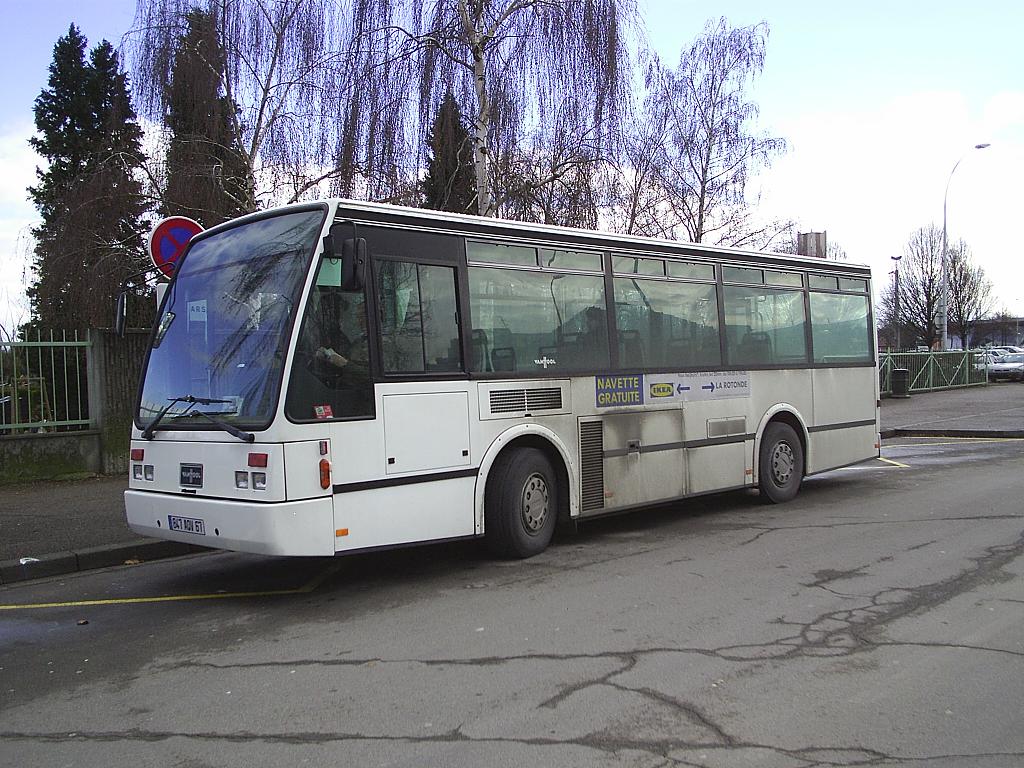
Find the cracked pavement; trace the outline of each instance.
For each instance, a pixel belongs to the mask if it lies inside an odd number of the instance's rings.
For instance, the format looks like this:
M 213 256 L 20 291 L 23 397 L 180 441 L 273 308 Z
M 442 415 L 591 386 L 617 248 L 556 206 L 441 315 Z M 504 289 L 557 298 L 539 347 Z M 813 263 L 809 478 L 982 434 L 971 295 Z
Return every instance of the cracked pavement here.
M 800 496 L 787 506 L 762 506 L 749 494 L 734 494 L 590 522 L 539 557 L 523 562 L 493 562 L 472 544 L 434 546 L 326 561 L 273 559 L 231 554 L 204 555 L 0 589 L 0 604 L 263 589 L 304 582 L 329 568 L 336 570 L 314 593 L 195 602 L 50 608 L 0 612 L 0 766 L 491 765 L 703 767 L 921 766 L 984 768 L 1024 764 L 1024 517 L 1020 503 L 1021 442 L 933 447 L 903 440 L 891 453 L 911 469 L 863 467 L 808 480 Z

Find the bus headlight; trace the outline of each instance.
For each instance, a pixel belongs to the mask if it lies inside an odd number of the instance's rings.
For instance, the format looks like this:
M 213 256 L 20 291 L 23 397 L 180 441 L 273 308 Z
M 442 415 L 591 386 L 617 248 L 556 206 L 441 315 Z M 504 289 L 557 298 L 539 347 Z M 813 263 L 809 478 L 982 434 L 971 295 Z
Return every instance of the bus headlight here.
M 266 490 L 267 482 L 267 475 L 263 472 L 252 472 L 252 482 L 254 490 Z
M 143 466 L 140 464 L 133 464 L 132 473 L 133 471 L 133 479 L 138 480 L 143 480 Z
M 237 471 L 234 473 L 235 477 L 235 484 L 237 489 L 248 489 L 249 485 L 249 473 L 245 471 Z

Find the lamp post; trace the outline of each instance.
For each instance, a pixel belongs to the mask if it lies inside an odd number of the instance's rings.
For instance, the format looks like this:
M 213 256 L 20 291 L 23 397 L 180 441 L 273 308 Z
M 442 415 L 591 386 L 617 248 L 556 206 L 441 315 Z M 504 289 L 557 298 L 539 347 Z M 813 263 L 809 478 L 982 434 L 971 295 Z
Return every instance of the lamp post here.
M 947 210 L 948 192 L 951 181 L 957 168 L 968 153 L 964 153 L 953 167 L 948 177 L 944 195 L 941 261 L 941 279 L 938 314 L 941 332 L 941 351 L 948 351 L 948 265 L 947 242 Z M 984 149 L 989 147 L 991 143 L 981 143 L 974 145 L 973 149 Z
M 889 257 L 894 261 L 894 305 L 895 343 L 896 351 L 899 351 L 901 347 L 900 334 L 901 329 L 900 324 L 901 317 L 900 310 L 900 281 L 898 268 L 902 255 Z

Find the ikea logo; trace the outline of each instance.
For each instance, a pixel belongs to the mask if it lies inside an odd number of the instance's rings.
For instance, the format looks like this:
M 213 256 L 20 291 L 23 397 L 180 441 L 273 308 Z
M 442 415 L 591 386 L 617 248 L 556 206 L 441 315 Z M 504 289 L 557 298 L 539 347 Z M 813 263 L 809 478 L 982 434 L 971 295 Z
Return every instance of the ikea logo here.
M 663 382 L 659 383 L 652 383 L 650 386 L 650 394 L 652 398 L 656 398 L 671 397 L 674 393 L 674 386 L 670 383 Z

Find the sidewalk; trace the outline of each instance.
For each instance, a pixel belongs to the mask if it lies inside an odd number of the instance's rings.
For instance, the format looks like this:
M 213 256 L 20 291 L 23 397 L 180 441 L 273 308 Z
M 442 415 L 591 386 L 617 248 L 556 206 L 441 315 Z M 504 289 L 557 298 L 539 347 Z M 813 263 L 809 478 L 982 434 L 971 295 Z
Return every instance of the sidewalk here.
M 122 494 L 128 485 L 126 476 L 105 476 L 80 480 L 54 481 L 0 485 L 0 584 L 140 561 L 189 553 L 201 548 L 175 542 L 140 538 L 126 526 Z
M 983 386 L 912 395 L 906 399 L 883 399 L 881 409 L 882 437 L 918 435 L 923 436 L 937 435 L 961 437 L 983 436 L 992 437 L 1024 437 L 1024 386 L 1018 383 L 997 383 Z
M 196 546 L 138 537 L 126 527 L 122 495 L 127 486 L 126 477 L 99 477 L 85 480 L 8 485 L 0 485 L 0 584 L 143 560 L 172 556 L 202 550 Z M 913 395 L 907 399 L 883 399 L 881 415 L 883 437 L 922 435 L 1024 437 L 1024 385 L 1010 383 Z M 22 564 L 23 557 L 36 559 Z

